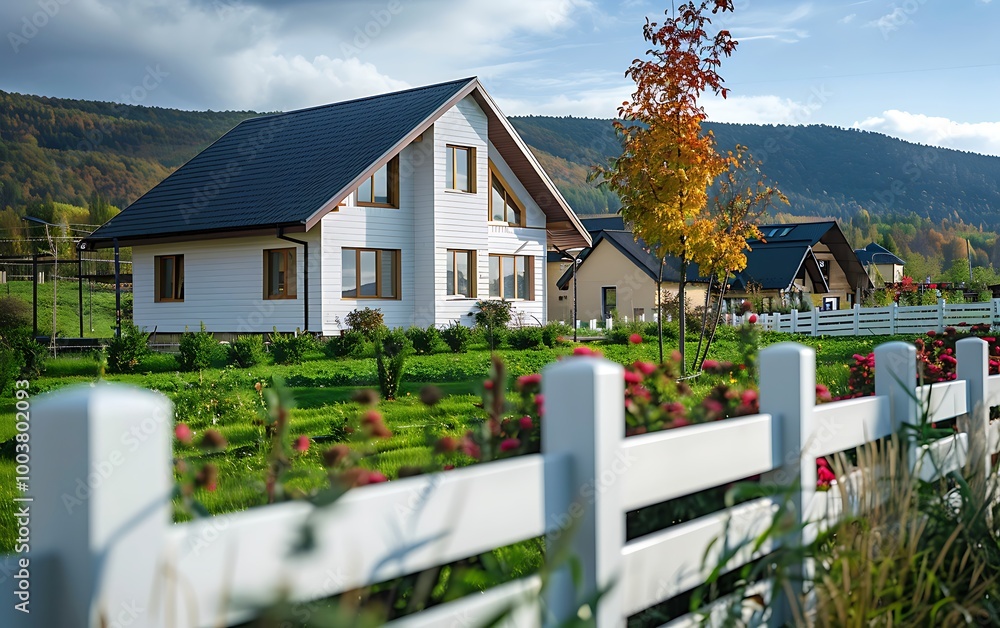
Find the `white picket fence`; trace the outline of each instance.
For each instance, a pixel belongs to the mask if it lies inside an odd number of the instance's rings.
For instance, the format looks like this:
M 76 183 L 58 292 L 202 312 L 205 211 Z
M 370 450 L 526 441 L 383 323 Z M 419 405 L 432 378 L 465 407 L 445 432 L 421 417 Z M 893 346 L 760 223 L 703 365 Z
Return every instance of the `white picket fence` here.
M 899 306 L 895 304 L 886 307 L 862 308 L 856 305 L 852 309 L 826 311 L 816 310 L 805 312 L 792 311 L 788 314 L 758 314 L 758 323 L 764 330 L 805 334 L 816 336 L 921 334 L 930 330 L 941 331 L 948 326 L 983 324 L 1000 324 L 1000 298 L 989 302 L 965 304 L 949 304 L 941 298 L 935 306 Z M 750 317 L 746 315 L 733 315 L 729 320 L 735 326 L 741 325 Z
M 583 590 L 575 590 L 567 571 L 556 574 L 539 600 L 539 577 L 529 577 L 398 620 L 396 626 L 475 626 L 509 604 L 518 606 L 508 626 L 539 626 L 577 613 L 579 599 L 615 583 L 596 609 L 597 626 L 620 626 L 629 616 L 698 586 L 706 576 L 706 547 L 724 533 L 734 540 L 765 528 L 777 506 L 767 497 L 625 542 L 625 512 L 760 474 L 781 486 L 797 485 L 795 512 L 823 518 L 831 510 L 830 493 L 816 492 L 816 457 L 853 448 L 888 435 L 917 415 L 917 399 L 928 399 L 936 421 L 1000 403 L 1000 376 L 988 376 L 987 344 L 978 338 L 958 342 L 958 381 L 913 390 L 899 382 L 916 382 L 915 347 L 894 341 L 876 348 L 876 396 L 815 406 L 815 353 L 794 342 L 771 346 L 760 353 L 762 414 L 624 439 L 623 367 L 598 358 L 571 358 L 545 368 L 543 384 L 546 404 L 542 453 L 356 489 L 328 508 L 295 501 L 182 524 L 170 523 L 172 406 L 158 393 L 112 384 L 76 387 L 33 399 L 30 412 L 31 480 L 30 554 L 5 557 L 0 626 L 223 626 L 245 621 L 284 592 L 299 604 L 293 611 L 298 621 L 311 615 L 315 600 L 547 534 L 552 543 L 565 534 L 583 569 Z M 981 412 L 968 433 L 955 434 L 921 451 L 914 461 L 930 459 L 946 470 L 961 464 L 976 438 L 989 453 L 999 450 L 998 431 Z M 306 523 L 315 531 L 315 548 L 299 556 L 291 553 Z M 16 591 L 30 591 L 31 616 L 13 610 Z M 31 580 L 13 577 L 26 557 Z M 754 558 L 744 552 L 726 566 L 732 569 Z M 687 616 L 670 626 L 695 626 L 696 618 Z M 718 543 L 707 554 L 709 568 L 719 553 Z

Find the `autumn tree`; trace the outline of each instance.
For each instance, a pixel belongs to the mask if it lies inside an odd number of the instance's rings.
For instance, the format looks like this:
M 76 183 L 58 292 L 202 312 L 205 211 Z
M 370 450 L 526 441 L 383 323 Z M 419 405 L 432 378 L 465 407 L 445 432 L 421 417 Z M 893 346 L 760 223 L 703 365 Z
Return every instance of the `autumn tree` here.
M 677 257 L 680 269 L 679 302 L 679 340 L 682 362 L 685 348 L 685 287 L 690 265 L 717 257 L 716 228 L 705 212 L 709 186 L 726 168 L 726 160 L 716 152 L 713 134 L 702 132 L 702 122 L 706 116 L 698 98 L 707 91 L 726 97 L 728 92 L 718 71 L 722 59 L 731 55 L 737 44 L 726 29 L 710 35 L 711 14 L 735 10 L 731 0 L 687 1 L 668 14 L 663 25 L 647 20 L 642 33 L 651 46 L 644 59 L 635 59 L 625 74 L 637 84 L 632 97 L 620 107 L 615 129 L 622 144 L 622 154 L 600 173 L 607 184 L 621 199 L 623 219 L 632 227 L 635 237 L 643 239 L 661 263 L 657 283 L 658 301 L 662 293 L 663 270 L 667 256 Z M 663 361 L 662 310 L 658 327 L 659 354 Z
M 761 170 L 761 162 L 753 157 L 745 146 L 738 146 L 725 157 L 727 169 L 716 181 L 713 194 L 707 210 L 714 230 L 710 237 L 716 245 L 709 248 L 698 264 L 701 275 L 710 277 L 702 312 L 701 333 L 692 366 L 696 369 L 707 359 L 722 313 L 722 308 L 730 277 L 747 267 L 747 240 L 763 237 L 758 228 L 762 216 L 778 202 L 788 205 L 788 200 L 778 188 L 767 183 L 767 178 Z

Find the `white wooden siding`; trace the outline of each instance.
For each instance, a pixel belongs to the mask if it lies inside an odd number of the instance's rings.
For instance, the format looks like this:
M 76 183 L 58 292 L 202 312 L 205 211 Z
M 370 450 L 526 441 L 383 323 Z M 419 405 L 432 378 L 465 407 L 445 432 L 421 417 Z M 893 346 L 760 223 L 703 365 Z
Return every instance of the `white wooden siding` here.
M 165 333 L 183 332 L 186 327 L 196 331 L 203 321 L 211 332 L 270 332 L 275 327 L 284 332 L 302 329 L 304 321 L 304 298 L 303 247 L 274 237 L 254 237 L 133 246 L 134 300 L 134 322 L 140 327 Z M 263 295 L 263 249 L 297 248 L 297 284 L 298 298 L 285 300 L 264 300 Z M 154 302 L 154 257 L 161 255 L 184 255 L 184 302 Z M 310 242 L 310 328 L 320 330 L 322 270 L 319 264 L 320 252 L 318 232 L 290 234 L 292 238 Z

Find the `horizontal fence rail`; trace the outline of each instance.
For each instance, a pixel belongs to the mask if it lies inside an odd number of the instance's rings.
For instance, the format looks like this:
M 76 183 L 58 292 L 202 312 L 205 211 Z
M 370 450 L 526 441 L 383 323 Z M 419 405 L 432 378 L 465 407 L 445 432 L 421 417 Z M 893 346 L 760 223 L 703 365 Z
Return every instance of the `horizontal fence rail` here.
M 936 305 L 922 306 L 899 306 L 895 304 L 883 307 L 865 308 L 855 305 L 852 309 L 825 311 L 817 308 L 810 311 L 793 311 L 787 314 L 777 313 L 757 314 L 758 323 L 764 330 L 822 336 L 922 334 L 931 330 L 940 332 L 949 326 L 984 324 L 991 325 L 1000 324 L 1000 298 L 989 302 L 965 304 L 949 304 L 942 298 Z M 733 314 L 728 319 L 732 325 L 739 326 L 746 322 L 751 314 Z
M 960 417 L 960 432 L 909 451 L 911 466 L 920 477 L 929 478 L 963 467 L 974 450 L 990 456 L 1000 450 L 1000 429 L 983 410 L 1000 402 L 1000 376 L 988 376 L 988 345 L 978 337 L 957 342 L 957 381 L 917 387 L 915 347 L 895 341 L 876 348 L 876 396 L 815 405 L 815 352 L 792 342 L 768 347 L 761 352 L 760 414 L 624 438 L 623 367 L 593 357 L 571 358 L 545 368 L 543 382 L 547 411 L 539 454 L 355 489 L 329 507 L 290 502 L 178 524 L 170 523 L 172 406 L 161 394 L 106 383 L 59 391 L 34 399 L 31 416 L 32 470 L 31 616 L 0 606 L 0 626 L 107 626 L 128 610 L 128 625 L 138 627 L 231 625 L 253 619 L 266 604 L 286 598 L 308 614 L 312 601 L 473 556 L 520 541 L 545 536 L 551 548 L 566 544 L 580 566 L 578 585 L 564 565 L 551 574 L 543 591 L 540 575 L 528 576 L 394 621 L 393 626 L 478 626 L 510 608 L 506 626 L 539 626 L 578 615 L 578 602 L 607 589 L 594 613 L 599 626 L 619 626 L 628 617 L 698 587 L 721 558 L 725 539 L 731 547 L 768 529 L 779 506 L 778 497 L 761 497 L 626 542 L 625 513 L 755 476 L 790 493 L 800 530 L 779 542 L 806 542 L 845 511 L 837 491 L 816 492 L 816 458 L 852 449 L 896 433 L 925 413 L 934 422 Z M 731 556 L 722 571 L 733 570 L 775 550 L 778 539 Z M 3 557 L 5 599 L 15 600 L 20 555 Z M 674 618 L 669 626 L 697 625 L 696 614 Z M 307 528 L 314 543 L 308 551 L 295 552 Z M 788 620 L 776 604 L 767 623 Z M 772 582 L 754 585 L 770 601 Z M 705 611 L 722 621 L 720 604 Z

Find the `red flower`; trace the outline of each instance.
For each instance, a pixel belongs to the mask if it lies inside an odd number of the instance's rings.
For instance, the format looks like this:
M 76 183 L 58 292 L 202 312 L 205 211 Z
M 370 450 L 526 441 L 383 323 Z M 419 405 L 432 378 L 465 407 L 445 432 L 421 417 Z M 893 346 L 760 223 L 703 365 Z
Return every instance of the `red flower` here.
M 930 330 L 926 332 L 926 335 L 929 337 L 935 337 L 937 334 L 938 333 L 934 330 Z
M 541 406 L 544 402 L 544 395 L 542 394 L 536 394 L 534 399 L 536 404 L 536 405 Z
M 364 415 L 361 422 L 364 425 L 368 426 L 372 426 L 382 424 L 383 419 L 381 414 L 375 410 L 368 410 Z
M 517 383 L 519 387 L 523 388 L 528 386 L 537 385 L 541 383 L 541 374 L 531 374 L 529 375 L 524 375 L 518 378 Z
M 741 395 L 741 403 L 749 407 L 752 407 L 758 403 L 758 396 L 757 392 L 751 389 L 743 391 Z
M 505 452 L 517 449 L 521 444 L 519 440 L 515 438 L 509 438 L 502 441 L 500 445 L 500 451 Z
M 533 422 L 530 416 L 523 416 L 519 421 L 519 425 L 522 430 L 530 430 L 533 426 Z
M 294 445 L 294 449 L 300 452 L 305 452 L 309 449 L 310 445 L 310 438 L 304 435 L 300 435 L 296 440 Z
M 642 377 L 640 374 L 633 371 L 625 371 L 624 375 L 624 379 L 627 384 L 638 384 L 642 381 Z
M 702 365 L 703 370 L 708 371 L 712 371 L 716 370 L 720 368 L 720 362 L 713 360 L 705 360 Z
M 629 338 L 629 342 L 633 344 L 642 344 L 643 340 L 641 335 L 637 333 L 632 333 Z
M 648 362 L 637 361 L 633 363 L 633 367 L 638 371 L 647 376 L 655 372 L 657 367 L 653 364 Z
M 183 423 L 180 423 L 175 426 L 174 434 L 178 441 L 185 445 L 191 445 L 193 435 L 189 426 Z
M 831 394 L 826 386 L 822 384 L 817 384 L 815 388 L 816 390 L 816 396 L 818 401 L 829 402 L 832 398 Z
M 450 453 L 456 451 L 458 448 L 458 444 L 455 439 L 449 436 L 444 436 L 438 440 L 435 446 L 435 450 L 439 453 Z
M 574 347 L 572 354 L 575 356 L 595 356 L 596 354 L 594 350 L 588 347 L 584 346 L 580 346 L 575 348 Z
M 387 482 L 387 477 L 380 472 L 376 471 L 371 471 L 367 473 L 366 483 L 369 484 L 382 483 Z
M 748 322 L 751 324 L 755 324 L 758 320 L 758 318 L 756 314 L 751 314 L 749 318 L 748 317 Z
M 493 390 L 494 386 L 494 382 L 491 380 L 488 380 L 484 381 L 483 385 L 486 390 Z

